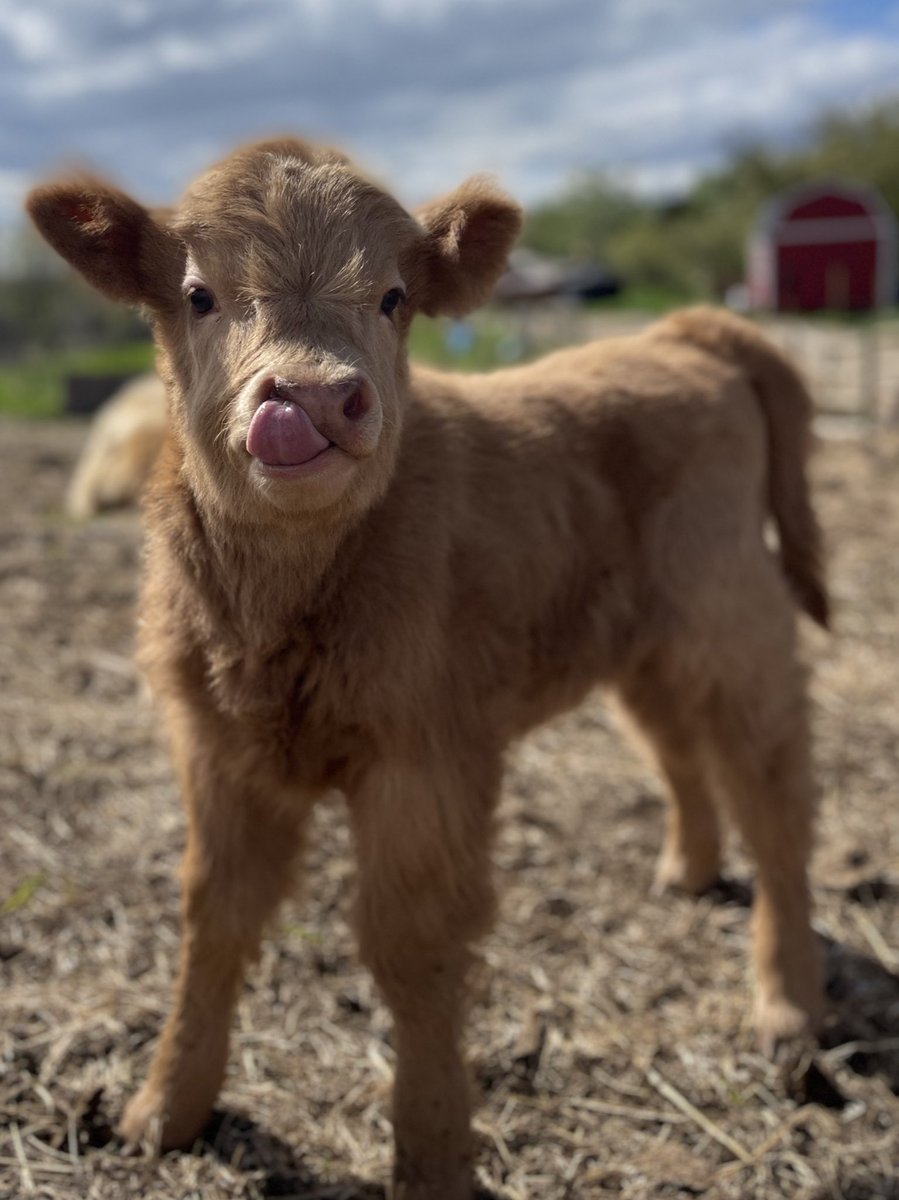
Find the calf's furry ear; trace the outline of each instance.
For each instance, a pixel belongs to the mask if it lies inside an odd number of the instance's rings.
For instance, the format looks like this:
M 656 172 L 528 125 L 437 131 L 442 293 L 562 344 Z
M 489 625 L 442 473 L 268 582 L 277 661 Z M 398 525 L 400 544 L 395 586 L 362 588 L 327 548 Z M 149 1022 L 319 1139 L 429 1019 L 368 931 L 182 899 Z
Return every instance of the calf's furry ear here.
M 424 259 L 424 281 L 420 306 L 424 314 L 462 316 L 486 301 L 506 265 L 508 253 L 521 231 L 522 216 L 521 207 L 482 177 L 474 177 L 450 194 L 418 211 L 416 215 L 425 232 Z
M 178 301 L 185 253 L 176 236 L 153 218 L 149 212 L 125 194 L 101 180 L 86 177 L 77 180 L 47 184 L 34 189 L 27 198 L 26 208 L 36 227 L 49 244 L 97 289 L 114 300 L 159 309 L 170 307 Z

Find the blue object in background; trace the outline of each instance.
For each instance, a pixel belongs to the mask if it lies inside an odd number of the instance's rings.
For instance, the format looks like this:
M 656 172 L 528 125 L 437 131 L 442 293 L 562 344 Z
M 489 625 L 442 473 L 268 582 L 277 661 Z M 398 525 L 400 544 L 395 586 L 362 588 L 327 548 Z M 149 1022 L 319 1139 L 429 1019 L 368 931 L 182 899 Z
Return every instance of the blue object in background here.
M 471 351 L 475 343 L 476 337 L 474 329 L 469 323 L 462 321 L 452 321 L 447 328 L 445 335 L 445 347 L 451 355 L 459 357 L 466 355 Z

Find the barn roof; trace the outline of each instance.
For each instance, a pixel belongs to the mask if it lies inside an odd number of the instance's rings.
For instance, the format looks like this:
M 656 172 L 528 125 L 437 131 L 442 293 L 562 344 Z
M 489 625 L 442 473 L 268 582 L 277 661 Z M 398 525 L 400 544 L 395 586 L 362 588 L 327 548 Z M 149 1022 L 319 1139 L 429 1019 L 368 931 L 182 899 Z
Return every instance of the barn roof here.
M 872 186 L 841 177 L 825 177 L 805 181 L 787 188 L 770 199 L 761 209 L 752 230 L 752 235 L 773 236 L 777 227 L 797 208 L 819 197 L 832 195 L 852 200 L 862 205 L 873 221 L 878 239 L 896 239 L 896 219 L 891 209 L 879 192 Z M 825 218 L 831 220 L 842 218 Z

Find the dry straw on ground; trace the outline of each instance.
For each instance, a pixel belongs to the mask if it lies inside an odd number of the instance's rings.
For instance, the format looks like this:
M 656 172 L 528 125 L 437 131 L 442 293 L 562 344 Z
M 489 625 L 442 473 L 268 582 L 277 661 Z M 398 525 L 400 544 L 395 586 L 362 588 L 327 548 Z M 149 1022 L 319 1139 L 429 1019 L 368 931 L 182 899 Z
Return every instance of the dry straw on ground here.
M 507 1199 L 702 1197 L 706 1200 L 899 1198 L 899 497 L 899 444 L 882 435 L 859 442 L 828 442 L 818 457 L 815 482 L 833 553 L 836 632 L 830 640 L 809 631 L 823 804 L 814 876 L 833 1012 L 823 1048 L 785 1074 L 756 1054 L 748 1024 L 746 861 L 734 854 L 728 884 L 701 901 L 648 895 L 663 813 L 656 779 L 625 742 L 600 698 L 529 740 L 511 758 L 498 860 L 503 884 L 502 923 L 488 941 L 470 1039 L 478 1093 L 479 1173 L 486 1193 Z M 392 1056 L 387 1015 L 355 957 L 345 918 L 353 875 L 338 801 L 320 811 L 302 892 L 273 929 L 243 997 L 220 1118 L 197 1153 L 126 1157 L 110 1128 L 145 1066 L 164 1011 L 177 944 L 177 865 L 184 827 L 165 753 L 158 744 L 151 709 L 129 659 L 140 534 L 132 514 L 74 527 L 59 515 L 64 485 L 84 432 L 71 426 L 6 425 L 0 429 L 0 935 L 0 1197 L 51 1200 L 231 1200 L 289 1196 L 353 1200 L 383 1196 L 390 1137 L 386 1108 Z

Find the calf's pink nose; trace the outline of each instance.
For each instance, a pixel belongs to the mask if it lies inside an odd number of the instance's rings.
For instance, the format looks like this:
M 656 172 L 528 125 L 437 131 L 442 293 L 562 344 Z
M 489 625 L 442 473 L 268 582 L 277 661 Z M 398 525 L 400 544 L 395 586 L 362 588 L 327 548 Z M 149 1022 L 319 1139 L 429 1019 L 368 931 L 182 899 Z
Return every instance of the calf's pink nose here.
M 278 399 L 298 405 L 308 413 L 316 427 L 326 423 L 339 414 L 350 421 L 360 420 L 370 409 L 370 400 L 367 388 L 362 379 L 354 377 L 338 383 L 295 382 L 279 378 L 272 379 L 267 388 L 265 398 Z

